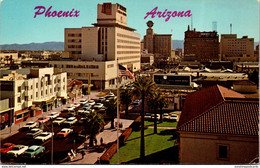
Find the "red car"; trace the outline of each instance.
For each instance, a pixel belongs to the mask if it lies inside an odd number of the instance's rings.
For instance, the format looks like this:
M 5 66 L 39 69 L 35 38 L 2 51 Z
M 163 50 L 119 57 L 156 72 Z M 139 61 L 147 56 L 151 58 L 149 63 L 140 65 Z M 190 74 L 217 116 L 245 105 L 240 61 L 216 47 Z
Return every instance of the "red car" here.
M 10 143 L 7 143 L 3 144 L 3 145 L 1 149 L 1 154 L 4 154 L 11 150 L 12 150 L 15 145 L 16 144 Z
M 68 136 L 69 134 L 73 132 L 73 130 L 68 128 L 63 128 L 58 134 L 57 132 L 57 136 L 60 138 L 64 138 Z
M 39 119 L 35 122 L 44 123 L 50 120 L 50 118 L 48 117 L 40 117 L 42 118 L 37 118 Z

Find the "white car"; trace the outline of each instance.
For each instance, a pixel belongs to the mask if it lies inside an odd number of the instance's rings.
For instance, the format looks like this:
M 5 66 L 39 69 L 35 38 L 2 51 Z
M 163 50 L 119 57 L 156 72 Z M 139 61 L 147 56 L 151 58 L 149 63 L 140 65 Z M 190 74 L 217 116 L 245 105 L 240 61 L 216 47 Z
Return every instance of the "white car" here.
M 57 118 L 59 116 L 59 112 L 52 112 L 46 117 L 49 117 L 51 119 Z
M 35 138 L 35 140 L 42 141 L 43 142 L 51 138 L 54 134 L 55 133 L 48 132 L 44 132 L 42 133 Z
M 75 117 L 69 117 L 64 123 L 64 125 L 69 125 L 70 126 L 76 123 L 77 122 L 77 118 Z
M 146 119 L 151 119 L 151 113 L 146 113 L 144 117 Z
M 97 103 L 94 105 L 94 109 L 101 109 L 104 105 L 101 103 Z
M 36 122 L 27 122 L 29 123 L 25 123 L 27 124 L 23 126 L 22 129 L 28 129 L 26 130 L 31 129 L 37 127 L 38 127 L 38 123 Z
M 88 101 L 88 104 L 92 106 L 95 105 L 95 101 L 91 99 L 91 100 Z
M 88 101 L 85 99 L 81 99 L 79 103 L 82 105 L 86 104 Z
M 76 108 L 80 106 L 82 104 L 76 103 L 72 104 L 72 106 Z
M 11 149 L 13 150 L 8 151 L 7 154 L 8 157 L 17 157 L 25 152 L 28 148 L 28 146 L 22 145 L 16 145 Z
M 55 118 L 57 119 L 53 121 L 53 124 L 61 125 L 62 123 L 66 121 L 66 119 L 61 117 L 57 117 L 59 118 Z
M 64 108 L 63 110 L 66 111 L 71 111 L 75 109 L 75 107 L 71 105 L 69 106 Z
M 156 118 L 157 118 L 158 121 L 160 119 L 160 115 L 158 113 Z M 154 114 L 151 114 L 151 118 L 154 119 Z
M 169 119 L 169 114 L 167 113 L 163 113 L 163 118 L 165 119 Z
M 169 116 L 169 120 L 172 121 L 177 121 L 178 117 L 178 115 L 177 114 L 173 114 Z

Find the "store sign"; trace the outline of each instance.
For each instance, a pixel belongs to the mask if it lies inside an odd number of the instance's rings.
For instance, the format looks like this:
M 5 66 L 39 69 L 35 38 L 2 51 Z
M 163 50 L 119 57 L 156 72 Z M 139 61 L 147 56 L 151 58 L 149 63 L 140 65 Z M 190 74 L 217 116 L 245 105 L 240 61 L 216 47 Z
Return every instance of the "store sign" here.
M 191 82 L 191 76 L 182 76 L 178 75 L 164 74 L 154 74 L 153 76 L 154 82 L 158 85 L 169 85 L 176 86 L 174 85 L 183 86 L 190 86 Z
M 3 91 L 13 91 L 13 81 L 0 81 L 0 90 Z

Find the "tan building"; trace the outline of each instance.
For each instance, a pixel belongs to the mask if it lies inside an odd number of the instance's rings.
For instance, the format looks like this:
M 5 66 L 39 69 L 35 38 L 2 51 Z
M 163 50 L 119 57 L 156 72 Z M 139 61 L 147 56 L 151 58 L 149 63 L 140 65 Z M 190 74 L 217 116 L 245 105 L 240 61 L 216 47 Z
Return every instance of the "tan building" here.
M 134 32 L 136 30 L 127 26 L 127 15 L 126 8 L 118 4 L 104 3 L 102 4 L 98 4 L 97 13 L 97 23 L 93 24 L 95 27 L 69 28 L 65 28 L 65 50 L 71 53 L 72 60 L 93 61 L 101 62 L 110 61 L 116 61 L 123 66 L 134 72 L 140 70 L 140 35 Z
M 41 107 L 45 112 L 55 106 L 56 108 L 60 103 L 64 103 L 62 101 L 67 98 L 67 73 L 54 73 L 54 68 L 32 68 L 28 74 L 19 74 L 15 71 L 13 71 L 9 74 L 0 79 L 1 100 L 5 99 L 9 99 L 13 105 L 14 109 L 14 114 L 11 115 L 14 119 L 14 123 L 18 123 L 23 121 L 30 117 L 32 117 L 41 113 L 41 109 L 39 110 L 35 109 L 35 107 Z
M 172 35 L 170 34 L 155 34 L 153 28 L 152 30 L 153 23 L 150 21 L 148 21 L 147 24 L 149 28 L 146 30 L 146 34 L 144 37 L 144 42 L 143 46 L 148 52 L 149 53 L 153 54 L 158 55 L 161 57 L 167 57 L 165 58 L 171 57 L 172 43 Z
M 203 62 L 214 61 L 218 61 L 220 60 L 219 55 L 219 37 L 217 33 L 218 32 L 212 31 L 214 32 L 200 32 L 195 30 L 190 30 L 189 26 L 188 25 L 188 29 L 185 33 L 184 48 L 184 61 L 194 61 Z
M 222 60 L 235 61 L 237 62 L 242 61 L 242 62 L 247 61 L 257 61 L 258 59 L 258 57 L 254 55 L 254 38 L 248 38 L 248 36 L 244 36 L 241 38 L 237 38 L 237 35 L 235 34 L 223 34 L 221 35 L 220 48 L 220 53 Z
M 179 154 L 180 164 L 248 164 L 259 156 L 259 108 L 258 101 L 252 101 L 246 98 L 245 95 L 238 93 L 234 91 L 218 85 L 208 87 L 187 95 L 177 129 L 179 133 L 179 148 L 180 146 Z

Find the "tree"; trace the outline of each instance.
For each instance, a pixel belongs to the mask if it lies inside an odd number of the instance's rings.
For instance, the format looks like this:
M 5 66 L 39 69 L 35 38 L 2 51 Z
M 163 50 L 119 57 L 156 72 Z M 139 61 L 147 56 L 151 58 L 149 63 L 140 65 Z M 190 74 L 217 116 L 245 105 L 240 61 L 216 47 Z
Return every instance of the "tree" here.
M 166 97 L 164 95 L 160 94 L 160 97 L 158 101 L 160 110 L 160 121 L 162 124 L 163 120 L 163 118 L 162 115 L 163 117 L 162 108 L 167 108 L 169 106 L 169 102 L 167 98 L 166 100 Z
M 152 92 L 154 89 L 156 85 L 150 78 L 143 76 L 141 77 L 137 77 L 136 81 L 133 84 L 133 95 L 135 95 L 139 97 L 141 97 L 142 101 L 141 121 L 141 134 L 140 153 L 140 157 L 143 159 L 145 156 L 145 150 L 144 133 L 144 103 L 147 96 L 152 94 Z
M 121 103 L 125 105 L 125 114 L 127 117 L 128 113 L 128 108 L 132 101 L 132 93 L 130 89 L 126 88 L 127 89 L 123 89 L 121 90 L 120 99 Z
M 161 97 L 160 91 L 159 90 L 155 90 L 154 93 L 153 91 L 151 96 L 149 96 L 148 101 L 149 107 L 153 108 L 154 110 L 154 134 L 157 134 L 157 110 L 159 106 L 159 101 Z
M 112 97 L 109 99 L 110 101 L 106 103 L 107 111 L 106 109 L 106 114 L 110 117 L 111 121 L 111 129 L 112 129 L 116 128 L 114 126 L 114 118 L 116 117 L 117 113 L 117 99 L 116 97 Z
M 89 145 L 90 147 L 93 146 L 93 141 L 97 134 L 99 134 L 99 133 L 101 129 L 105 123 L 102 117 L 94 111 L 95 112 L 92 112 L 86 115 L 87 120 L 85 121 L 84 128 L 86 132 L 90 135 L 90 140 Z

